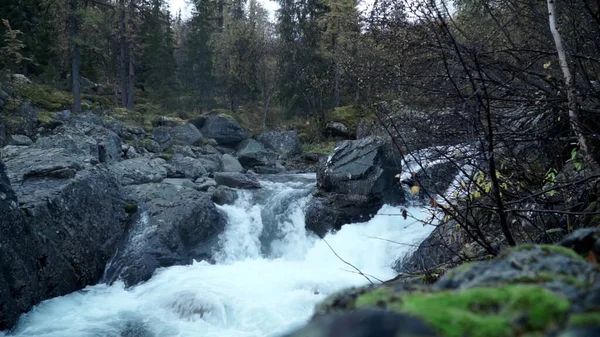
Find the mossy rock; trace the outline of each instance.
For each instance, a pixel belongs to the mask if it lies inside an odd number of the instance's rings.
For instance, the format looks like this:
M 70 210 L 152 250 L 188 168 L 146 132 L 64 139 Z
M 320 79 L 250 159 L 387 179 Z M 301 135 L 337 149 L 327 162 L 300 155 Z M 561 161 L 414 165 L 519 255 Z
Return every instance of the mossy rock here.
M 13 91 L 24 99 L 29 101 L 34 105 L 43 109 L 51 111 L 57 111 L 69 108 L 72 104 L 72 95 L 67 92 L 61 91 L 51 86 L 35 84 L 21 84 L 14 87 Z
M 585 326 L 600 326 L 600 312 L 592 312 L 590 313 L 580 313 L 574 314 L 569 317 L 568 325 L 571 326 L 578 326 L 576 327 Z
M 358 297 L 355 304 L 356 308 L 366 308 L 373 307 L 412 315 L 420 318 L 429 323 L 444 337 L 502 337 L 523 336 L 550 331 L 556 329 L 566 320 L 570 305 L 567 300 L 540 287 L 525 285 L 510 285 L 501 287 L 475 288 L 457 292 L 445 291 L 426 293 L 413 293 L 400 296 L 387 288 L 383 287 Z
M 139 207 L 135 204 L 126 204 L 124 207 L 125 212 L 129 214 L 132 214 L 137 212 L 138 208 Z
M 505 257 L 514 252 L 532 250 L 540 248 L 543 252 L 548 253 L 556 253 L 570 257 L 580 261 L 584 261 L 584 258 L 571 249 L 564 247 L 556 245 L 539 245 L 527 244 L 523 244 L 515 247 L 504 250 L 498 257 L 501 258 Z
M 327 122 L 338 122 L 342 123 L 353 133 L 355 133 L 358 125 L 364 116 L 360 109 L 352 105 L 348 106 L 338 107 L 332 111 L 328 113 L 327 118 Z

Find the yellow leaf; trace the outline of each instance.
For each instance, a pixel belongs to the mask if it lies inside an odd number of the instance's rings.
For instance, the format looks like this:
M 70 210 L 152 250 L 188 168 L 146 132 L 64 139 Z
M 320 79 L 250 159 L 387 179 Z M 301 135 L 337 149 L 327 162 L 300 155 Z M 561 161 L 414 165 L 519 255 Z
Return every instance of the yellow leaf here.
M 411 195 L 415 195 L 415 194 L 419 193 L 420 189 L 420 187 L 416 185 L 414 186 L 412 186 L 411 189 Z
M 543 68 L 546 69 L 550 68 L 551 64 L 551 61 L 549 61 L 543 65 Z

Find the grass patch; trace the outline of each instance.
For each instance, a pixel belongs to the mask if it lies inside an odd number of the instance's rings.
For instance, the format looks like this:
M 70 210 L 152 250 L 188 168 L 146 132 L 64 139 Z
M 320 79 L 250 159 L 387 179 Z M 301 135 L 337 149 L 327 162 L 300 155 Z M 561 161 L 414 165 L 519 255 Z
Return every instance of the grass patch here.
M 67 92 L 61 91 L 51 86 L 36 84 L 22 84 L 20 85 L 15 85 L 13 89 L 15 93 L 22 97 L 26 100 L 30 101 L 32 105 L 51 111 L 57 111 L 69 108 L 72 104 L 72 95 Z
M 413 294 L 408 294 L 400 298 L 387 288 L 381 288 L 359 297 L 356 302 L 356 307 L 377 307 L 416 316 L 431 324 L 443 337 L 509 337 L 546 331 L 565 319 L 570 306 L 567 300 L 539 287 L 524 285 L 511 285 L 497 288 L 478 288 L 470 289 L 459 292 L 444 292 Z
M 335 141 L 330 141 L 328 142 L 322 142 L 306 143 L 302 144 L 302 149 L 304 153 L 314 153 L 318 154 L 327 155 L 332 153 L 335 147 L 336 143 Z
M 356 106 L 351 105 L 349 106 L 337 107 L 332 111 L 328 113 L 327 118 L 327 122 L 340 122 L 349 128 L 353 134 L 356 130 L 358 125 L 364 116 L 364 115 Z
M 600 313 L 596 312 L 590 313 L 580 313 L 571 315 L 569 319 L 568 326 L 595 326 L 600 325 Z

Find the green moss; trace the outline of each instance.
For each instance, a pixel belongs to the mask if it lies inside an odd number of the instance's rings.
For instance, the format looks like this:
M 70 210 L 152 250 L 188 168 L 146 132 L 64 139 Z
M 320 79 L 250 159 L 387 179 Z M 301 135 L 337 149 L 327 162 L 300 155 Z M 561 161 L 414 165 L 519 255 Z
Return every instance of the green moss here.
M 126 204 L 124 207 L 125 212 L 129 214 L 136 213 L 138 209 L 138 206 L 135 204 Z
M 583 261 L 585 259 L 574 251 L 568 248 L 556 245 L 544 245 L 522 244 L 524 245 L 519 245 L 515 247 L 504 250 L 498 257 L 505 257 L 511 253 L 517 251 L 532 250 L 538 248 L 540 248 L 543 252 L 547 253 L 551 253 L 551 252 L 568 256 L 573 258 L 577 260 Z
M 72 105 L 72 97 L 70 93 L 58 90 L 55 88 L 50 86 L 35 84 L 24 84 L 20 85 L 17 85 L 13 88 L 14 92 L 21 96 L 26 100 L 28 100 L 34 105 L 43 109 L 54 111 L 65 109 Z
M 160 154 L 159 153 L 158 157 L 163 159 L 167 161 L 171 160 L 173 158 L 173 154 L 172 153 L 164 152 Z
M 314 143 L 306 143 L 302 144 L 302 146 L 303 152 L 308 153 L 325 154 L 323 155 L 331 154 L 335 148 L 336 142 L 316 142 Z
M 307 133 L 300 133 L 298 136 L 299 140 L 304 143 L 308 142 L 311 138 L 311 136 Z
M 345 106 L 336 108 L 328 114 L 327 118 L 328 122 L 340 122 L 347 126 L 350 130 L 354 132 L 363 117 L 364 117 L 360 110 L 356 107 L 351 105 L 352 106 Z
M 466 262 L 452 269 L 446 273 L 446 277 L 447 279 L 451 279 L 453 278 L 460 273 L 469 269 L 473 266 L 480 263 L 481 262 Z
M 569 319 L 568 326 L 595 326 L 600 325 L 600 312 L 593 312 L 591 313 L 584 313 L 572 314 Z
M 496 288 L 478 288 L 470 289 L 460 292 L 445 292 L 410 294 L 399 298 L 389 289 L 381 288 L 359 297 L 356 302 L 356 307 L 374 306 L 398 312 L 414 315 L 430 323 L 442 336 L 449 337 L 509 337 L 544 331 L 565 318 L 569 307 L 569 302 L 540 287 L 521 285 L 513 285 Z

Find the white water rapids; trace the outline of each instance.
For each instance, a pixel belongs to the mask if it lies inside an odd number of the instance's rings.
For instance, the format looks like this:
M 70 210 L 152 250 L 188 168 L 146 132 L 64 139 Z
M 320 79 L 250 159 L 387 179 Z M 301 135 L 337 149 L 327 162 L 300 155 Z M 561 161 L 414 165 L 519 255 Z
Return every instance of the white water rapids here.
M 128 289 L 118 282 L 110 286 L 103 284 L 88 287 L 81 291 L 45 301 L 23 316 L 14 331 L 7 333 L 0 332 L 0 336 L 62 337 L 175 337 L 232 336 L 239 337 L 278 336 L 305 323 L 312 315 L 315 304 L 334 292 L 345 288 L 367 284 L 367 280 L 338 258 L 322 240 L 305 230 L 303 208 L 309 199 L 315 183 L 314 175 L 292 175 L 279 178 L 262 178 L 263 188 L 257 192 L 241 191 L 239 200 L 232 206 L 219 206 L 228 216 L 228 227 L 221 237 L 221 247 L 214 265 L 201 261 L 188 266 L 177 266 L 161 269 L 147 282 Z M 385 240 L 414 244 L 420 243 L 433 230 L 409 218 L 405 220 L 400 216 L 401 208 L 385 206 L 367 223 L 347 225 L 334 235 L 327 235 L 326 240 L 339 256 L 360 269 L 364 273 L 385 281 L 396 275 L 391 267 L 394 261 L 414 248 L 410 246 L 396 244 Z M 407 210 L 418 218 L 423 216 L 416 207 Z

